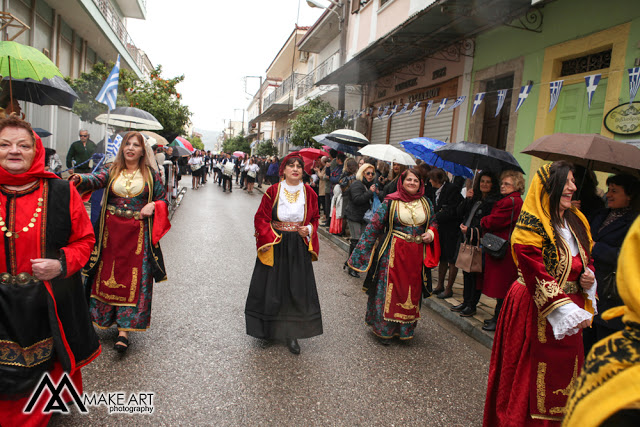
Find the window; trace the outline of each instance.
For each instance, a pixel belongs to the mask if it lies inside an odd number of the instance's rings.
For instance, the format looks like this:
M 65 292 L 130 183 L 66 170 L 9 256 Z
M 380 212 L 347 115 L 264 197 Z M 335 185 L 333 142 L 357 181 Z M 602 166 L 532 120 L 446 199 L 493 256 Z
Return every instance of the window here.
M 380 5 L 378 6 L 382 7 L 383 6 L 391 0 L 380 0 Z
M 610 67 L 612 49 L 607 50 L 603 51 L 564 61 L 562 63 L 561 73 L 560 76 L 566 76 L 583 73 L 595 70 L 605 69 Z

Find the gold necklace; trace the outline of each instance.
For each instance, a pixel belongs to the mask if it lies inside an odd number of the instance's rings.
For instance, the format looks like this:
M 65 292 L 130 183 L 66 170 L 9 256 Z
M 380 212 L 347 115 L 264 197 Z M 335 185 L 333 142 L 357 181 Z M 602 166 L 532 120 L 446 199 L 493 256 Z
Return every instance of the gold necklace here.
M 409 202 L 405 202 L 405 206 L 411 215 L 413 224 L 414 224 L 415 226 L 417 217 L 416 213 L 416 209 L 419 205 L 420 201 L 418 200 L 414 200 L 416 201 Z
M 297 202 L 298 198 L 300 194 L 300 190 L 298 190 L 292 193 L 293 192 L 289 192 L 285 187 L 284 189 L 284 193 L 285 197 L 289 203 L 293 204 L 293 203 Z
M 131 188 L 132 182 L 136 175 L 139 169 L 136 169 L 132 174 L 128 175 L 126 174 L 125 170 L 122 170 L 121 175 L 122 173 L 123 178 L 125 178 L 125 189 L 129 197 L 131 194 Z
M 35 227 L 35 223 L 37 220 L 37 218 L 42 211 L 43 201 L 44 201 L 42 197 L 39 197 L 36 210 L 27 226 L 23 227 L 21 231 L 10 231 L 7 227 L 4 218 L 0 217 L 0 230 L 5 233 L 6 237 L 17 239 L 19 237 L 19 233 L 26 232 Z

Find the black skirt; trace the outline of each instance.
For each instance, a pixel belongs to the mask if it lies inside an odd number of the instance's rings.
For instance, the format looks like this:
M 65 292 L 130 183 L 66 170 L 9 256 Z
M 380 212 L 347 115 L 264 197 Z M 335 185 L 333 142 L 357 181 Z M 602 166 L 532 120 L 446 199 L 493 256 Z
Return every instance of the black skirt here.
M 323 334 L 321 312 L 311 258 L 307 245 L 298 233 L 282 231 L 282 241 L 274 247 L 274 267 L 265 266 L 257 258 L 251 282 L 245 309 L 247 334 L 254 337 L 264 339 L 307 338 Z

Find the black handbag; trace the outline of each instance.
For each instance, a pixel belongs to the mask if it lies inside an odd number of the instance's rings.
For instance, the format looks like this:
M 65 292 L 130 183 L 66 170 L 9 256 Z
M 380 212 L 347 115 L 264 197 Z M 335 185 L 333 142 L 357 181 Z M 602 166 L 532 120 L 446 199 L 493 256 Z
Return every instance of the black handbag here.
M 512 230 L 513 219 L 515 207 L 515 201 L 513 197 L 510 197 L 513 203 L 510 223 L 509 240 L 504 239 L 491 233 L 486 233 L 482 238 L 482 244 L 484 252 L 496 259 L 502 259 L 506 254 L 509 247 L 509 241 L 511 236 Z

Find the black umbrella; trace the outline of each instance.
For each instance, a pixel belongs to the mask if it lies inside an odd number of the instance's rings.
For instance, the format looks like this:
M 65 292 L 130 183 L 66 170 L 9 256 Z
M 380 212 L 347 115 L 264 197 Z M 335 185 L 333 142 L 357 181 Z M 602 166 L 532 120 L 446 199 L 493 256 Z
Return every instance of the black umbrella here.
M 40 128 L 33 128 L 33 130 L 40 138 L 44 138 L 52 135 L 53 134 L 44 129 Z
M 349 129 L 340 129 L 332 132 L 325 137 L 332 141 L 342 144 L 346 145 L 353 146 L 360 148 L 368 144 L 369 144 L 369 140 L 362 134 L 356 131 Z
M 444 160 L 453 162 L 470 168 L 473 170 L 489 170 L 497 173 L 506 170 L 515 170 L 524 173 L 524 171 L 511 153 L 491 147 L 485 144 L 479 144 L 464 141 L 460 142 L 447 144 L 433 151 Z
M 357 155 L 358 151 L 358 147 L 344 144 L 326 138 L 327 134 L 323 134 L 312 137 L 313 139 L 323 146 L 326 145 L 335 150 L 354 155 Z
M 180 157 L 187 156 L 191 156 L 192 153 L 187 150 L 186 148 L 179 146 L 171 146 L 171 147 L 173 150 L 172 155 Z
M 57 105 L 72 108 L 74 103 L 78 97 L 75 91 L 59 76 L 55 76 L 49 79 L 45 78 L 41 81 L 37 81 L 30 78 L 22 79 L 11 78 L 11 89 L 13 93 L 13 98 L 41 105 Z M 10 82 L 8 76 L 3 78 L 0 84 L 2 91 L 1 100 L 6 101 L 9 97 L 10 91 L 9 86 Z

